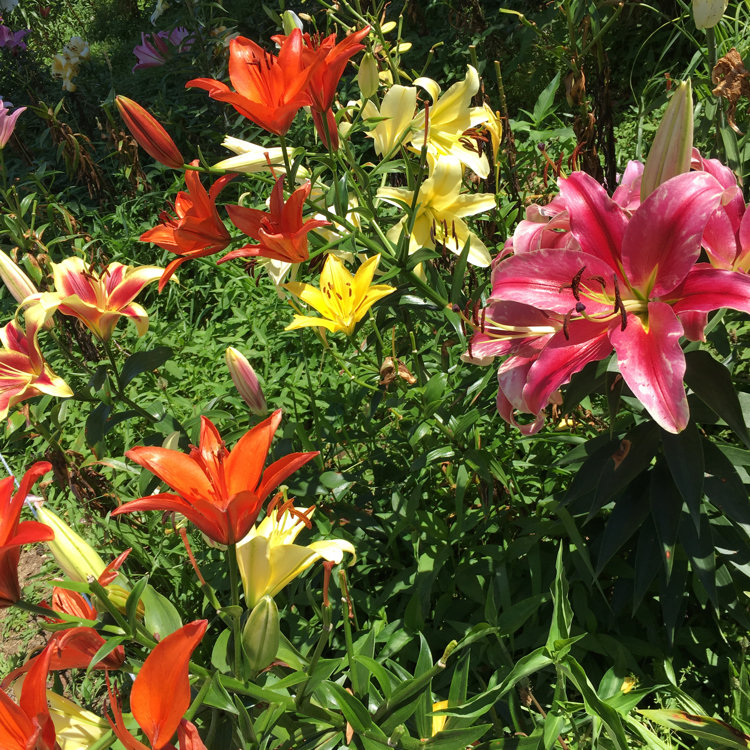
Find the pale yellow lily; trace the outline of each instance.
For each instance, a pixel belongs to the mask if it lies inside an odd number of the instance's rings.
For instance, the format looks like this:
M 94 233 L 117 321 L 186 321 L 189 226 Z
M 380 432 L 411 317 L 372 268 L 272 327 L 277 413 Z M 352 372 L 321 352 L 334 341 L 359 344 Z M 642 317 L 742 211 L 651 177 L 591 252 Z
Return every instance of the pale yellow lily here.
M 411 126 L 415 131 L 411 138 L 410 147 L 419 153 L 426 142 L 431 169 L 441 156 L 451 155 L 457 158 L 466 166 L 483 179 L 489 175 L 489 164 L 487 159 L 464 133 L 486 121 L 490 118 L 484 107 L 471 107 L 472 97 L 476 95 L 479 89 L 479 76 L 474 66 L 469 66 L 464 80 L 453 85 L 444 94 L 440 95 L 440 88 L 436 81 L 426 77 L 417 78 L 413 84 L 425 89 L 433 102 L 425 122 L 425 110 L 421 111 L 412 121 Z
M 362 113 L 364 119 L 384 118 L 371 125 L 371 132 L 366 135 L 374 139 L 375 152 L 381 156 L 387 156 L 401 143 L 406 144 L 410 140 L 413 120 L 416 107 L 417 88 L 394 85 L 385 93 L 380 110 L 370 99 L 365 103 Z
M 87 750 L 96 742 L 110 733 L 111 729 L 108 723 L 93 713 L 81 708 L 71 701 L 48 690 L 47 695 L 50 711 L 50 716 L 55 727 L 57 742 L 62 750 Z
M 456 156 L 442 156 L 436 162 L 431 176 L 422 183 L 419 191 L 413 228 L 409 240 L 409 254 L 413 253 L 422 248 L 433 248 L 438 244 L 444 245 L 451 252 L 460 255 L 467 242 L 469 243 L 468 262 L 481 267 L 489 266 L 491 259 L 488 249 L 477 235 L 471 231 L 462 217 L 470 216 L 490 210 L 496 206 L 494 195 L 488 193 L 460 194 L 464 167 Z M 377 195 L 380 199 L 398 206 L 405 204 L 410 207 L 413 202 L 413 191 L 403 188 L 384 187 L 378 190 Z M 389 240 L 396 243 L 408 223 L 405 215 L 387 234 Z
M 291 330 L 309 326 L 323 327 L 333 332 L 342 331 L 349 335 L 353 333 L 356 325 L 376 301 L 395 291 L 394 287 L 386 285 L 372 285 L 372 281 L 380 259 L 380 255 L 370 257 L 360 266 L 355 275 L 350 273 L 339 258 L 329 253 L 320 276 L 320 289 L 300 282 L 291 282 L 284 285 L 287 290 L 320 313 L 323 317 L 296 315 L 285 330 Z
M 254 173 L 268 169 L 272 166 L 277 167 L 283 164 L 283 150 L 279 147 L 269 148 L 226 135 L 221 145 L 236 154 L 213 165 L 213 169 L 224 169 L 228 171 L 247 173 Z
M 319 560 L 325 560 L 339 564 L 346 553 L 352 554 L 351 566 L 357 558 L 352 544 L 342 539 L 331 539 L 313 542 L 306 546 L 295 544 L 295 539 L 303 528 L 312 525 L 310 521 L 314 508 L 294 508 L 289 502 L 278 508 L 270 508 L 267 516 L 237 544 L 237 561 L 244 589 L 247 609 L 252 609 L 265 595 L 273 597 L 295 578 Z

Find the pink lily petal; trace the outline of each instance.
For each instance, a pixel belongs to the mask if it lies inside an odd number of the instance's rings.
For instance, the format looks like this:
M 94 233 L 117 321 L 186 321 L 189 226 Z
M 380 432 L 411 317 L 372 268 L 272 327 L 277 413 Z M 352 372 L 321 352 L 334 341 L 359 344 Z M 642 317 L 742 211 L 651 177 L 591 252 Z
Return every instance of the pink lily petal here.
M 678 300 L 672 305 L 676 314 L 687 312 L 708 312 L 725 307 L 750 313 L 750 275 L 735 271 L 716 269 L 707 264 L 697 264 L 680 285 L 668 297 Z
M 511 300 L 558 313 L 565 314 L 575 307 L 578 301 L 574 295 L 571 286 L 573 280 L 583 268 L 582 285 L 588 285 L 591 277 L 597 276 L 606 282 L 606 296 L 614 297 L 613 277 L 614 269 L 598 257 L 575 250 L 542 250 L 515 255 L 497 265 L 493 273 L 492 301 Z M 587 299 L 586 308 L 589 314 L 611 312 L 611 304 Z M 601 293 L 601 284 L 591 280 L 591 288 Z
M 712 213 L 720 204 L 723 188 L 713 176 L 704 172 L 691 172 L 674 177 L 658 187 L 633 215 L 626 228 L 622 243 L 622 264 L 631 286 L 650 298 L 664 295 L 674 289 L 687 275 L 699 256 L 702 233 Z
M 626 329 L 615 328 L 610 333 L 610 339 L 617 353 L 619 367 L 624 380 L 652 417 L 662 428 L 672 433 L 678 433 L 687 426 L 689 419 L 689 410 L 683 382 L 686 364 L 679 340 L 683 333 L 683 327 L 672 308 L 666 303 L 657 301 L 648 304 L 648 330 L 637 316 L 629 313 Z
M 562 385 L 567 383 L 572 375 L 579 371 L 590 362 L 603 359 L 611 353 L 612 346 L 607 335 L 607 324 L 579 319 L 571 322 L 567 329 L 567 338 L 562 330 L 551 338 L 530 369 L 527 384 L 524 390 L 524 397 L 531 413 L 537 413 L 549 403 L 551 395 Z
M 603 187 L 585 172 L 575 172 L 565 179 L 559 180 L 560 194 L 567 206 L 570 217 L 571 231 L 580 244 L 582 251 L 598 258 L 605 262 L 621 276 L 620 250 L 628 220 L 627 214 L 606 193 Z
M 644 168 L 644 163 L 632 160 L 628 162 L 619 185 L 615 190 L 612 196 L 612 200 L 624 209 L 631 212 L 636 210 L 640 205 L 641 180 Z

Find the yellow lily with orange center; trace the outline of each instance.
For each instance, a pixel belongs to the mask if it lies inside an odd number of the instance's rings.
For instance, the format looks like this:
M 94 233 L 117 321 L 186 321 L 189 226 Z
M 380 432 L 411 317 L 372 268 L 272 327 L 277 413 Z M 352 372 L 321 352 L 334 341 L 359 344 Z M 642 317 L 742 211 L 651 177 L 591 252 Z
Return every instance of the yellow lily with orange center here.
M 26 299 L 25 303 L 39 303 L 46 309 L 58 309 L 62 314 L 77 317 L 101 340 L 108 341 L 120 317 L 124 315 L 132 320 L 140 337 L 148 330 L 148 314 L 144 308 L 133 301 L 146 285 L 161 278 L 164 269 L 151 266 L 130 267 L 119 263 L 112 263 L 100 273 L 88 268 L 80 257 L 72 256 L 53 266 L 55 292 L 34 295 Z
M 298 282 L 291 282 L 284 285 L 287 290 L 320 313 L 322 318 L 297 314 L 285 330 L 290 330 L 310 326 L 321 326 L 333 332 L 342 331 L 348 335 L 352 334 L 356 325 L 375 302 L 393 292 L 396 288 L 386 285 L 372 285 L 372 280 L 380 259 L 380 255 L 370 257 L 360 266 L 355 275 L 350 273 L 339 258 L 329 253 L 320 276 L 320 289 L 316 288 L 311 285 Z
M 238 543 L 236 548 L 238 565 L 245 594 L 247 608 L 251 609 L 266 595 L 273 597 L 295 578 L 319 560 L 341 563 L 345 552 L 352 555 L 351 566 L 356 560 L 355 550 L 351 543 L 341 539 L 330 539 L 313 542 L 306 546 L 295 544 L 295 539 L 303 528 L 311 526 L 311 517 L 315 508 L 302 509 L 293 507 L 291 500 L 277 509 L 272 506 L 263 521 L 251 530 L 249 534 Z
M 468 262 L 481 267 L 490 266 L 491 259 L 488 249 L 477 235 L 470 230 L 463 218 L 487 211 L 495 207 L 495 196 L 489 193 L 461 194 L 463 166 L 456 156 L 442 156 L 436 162 L 431 176 L 421 184 L 416 205 L 416 215 L 409 241 L 409 254 L 413 253 L 422 248 L 433 248 L 438 244 L 443 245 L 451 252 L 460 255 L 467 242 L 469 243 Z M 413 204 L 413 191 L 403 188 L 382 187 L 378 190 L 377 197 L 398 206 Z M 396 243 L 407 225 L 407 216 L 403 217 L 387 234 L 388 239 Z

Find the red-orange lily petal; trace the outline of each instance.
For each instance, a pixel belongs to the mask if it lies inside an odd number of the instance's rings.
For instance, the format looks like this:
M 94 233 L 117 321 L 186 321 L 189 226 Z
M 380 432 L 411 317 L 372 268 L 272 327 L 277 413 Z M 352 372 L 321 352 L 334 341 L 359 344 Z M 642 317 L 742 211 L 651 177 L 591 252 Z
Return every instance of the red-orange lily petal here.
M 112 515 L 144 510 L 176 511 L 185 516 L 210 538 L 222 544 L 232 544 L 243 538 L 252 527 L 268 494 L 296 470 L 316 456 L 317 452 L 288 454 L 262 471 L 273 436 L 281 421 L 281 409 L 245 434 L 231 451 L 227 450 L 216 428 L 210 420 L 202 416 L 199 447 L 192 447 L 189 455 L 158 447 L 135 447 L 126 453 L 127 457 L 149 470 L 171 487 L 174 493 L 161 493 L 132 501 L 115 510 Z
M 55 750 L 59 747 L 56 742 L 56 732 L 50 716 L 46 695 L 46 684 L 49 662 L 49 652 L 46 648 L 40 655 L 23 684 L 19 704 L 15 704 L 4 692 L 0 691 L 0 746 L 5 750 Z
M 184 160 L 177 146 L 162 125 L 144 108 L 136 102 L 124 96 L 116 96 L 115 101 L 122 117 L 131 133 L 138 143 L 150 156 L 166 166 L 179 169 L 183 167 Z
M 190 704 L 189 663 L 191 655 L 205 633 L 208 621 L 200 620 L 188 624 L 163 639 L 146 659 L 134 682 L 130 700 L 133 715 L 147 736 L 154 750 L 160 750 L 166 746 L 177 729 Z
M 310 76 L 321 61 L 319 56 L 310 57 L 305 55 L 302 36 L 300 30 L 296 30 L 283 40 L 278 57 L 266 51 L 254 42 L 244 37 L 236 37 L 230 41 L 229 76 L 235 91 L 220 81 L 206 78 L 194 79 L 186 83 L 186 87 L 202 88 L 208 92 L 211 98 L 231 104 L 235 110 L 268 131 L 277 135 L 285 135 L 299 109 L 311 103 L 307 87 Z
M 20 585 L 18 579 L 18 566 L 21 545 L 36 542 L 53 540 L 54 532 L 47 526 L 35 521 L 19 522 L 24 501 L 33 483 L 52 468 L 50 462 L 37 462 L 26 471 L 17 491 L 12 495 L 14 483 L 13 477 L 8 477 L 0 481 L 0 608 L 8 607 L 20 599 Z
M 286 203 L 283 197 L 283 189 L 284 175 L 277 179 L 270 198 L 270 213 L 235 205 L 228 205 L 227 210 L 232 221 L 240 230 L 261 244 L 241 248 L 229 253 L 221 259 L 219 264 L 236 257 L 261 256 L 288 263 L 301 263 L 309 258 L 307 234 L 314 229 L 328 225 L 328 221 L 311 219 L 303 222 L 302 213 L 304 203 L 311 191 L 311 185 L 309 181 L 293 192 Z
M 176 219 L 165 212 L 160 215 L 161 223 L 141 235 L 140 240 L 144 242 L 151 242 L 180 256 L 169 264 L 161 276 L 158 291 L 162 291 L 165 285 L 180 265 L 190 258 L 203 257 L 220 252 L 230 243 L 231 238 L 218 213 L 215 203 L 217 197 L 226 184 L 236 176 L 235 174 L 224 175 L 215 181 L 208 192 L 203 186 L 198 172 L 189 170 L 184 174 L 188 192 L 180 191 L 175 200 Z M 199 161 L 195 160 L 191 164 L 196 167 Z

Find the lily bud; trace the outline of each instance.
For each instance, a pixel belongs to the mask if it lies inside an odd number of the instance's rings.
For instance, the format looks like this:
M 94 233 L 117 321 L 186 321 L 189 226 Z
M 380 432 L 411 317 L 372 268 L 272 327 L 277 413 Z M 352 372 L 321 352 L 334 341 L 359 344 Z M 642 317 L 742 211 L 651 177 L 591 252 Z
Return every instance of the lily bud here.
M 225 360 L 235 387 L 252 412 L 259 416 L 266 414 L 267 407 L 264 395 L 256 374 L 253 368 L 242 354 L 233 347 L 228 347 L 226 351 Z
M 153 158 L 163 164 L 172 168 L 181 169 L 184 164 L 184 160 L 179 150 L 171 137 L 159 122 L 144 108 L 136 102 L 124 96 L 117 96 L 115 99 L 118 109 L 130 132 L 141 147 Z
M 293 31 L 295 29 L 303 30 L 303 23 L 301 19 L 297 14 L 290 10 L 287 10 L 282 13 L 282 25 L 285 35 L 290 35 Z
M 66 576 L 72 581 L 85 582 L 91 577 L 97 580 L 107 566 L 95 550 L 79 535 L 58 516 L 43 505 L 39 505 L 36 509 L 38 519 L 43 523 L 53 529 L 55 536 L 54 540 L 46 542 L 54 558 Z
M 379 82 L 377 61 L 372 53 L 368 51 L 363 55 L 358 72 L 358 83 L 363 99 L 368 99 L 375 95 L 378 89 Z
M 727 8 L 728 0 L 693 0 L 692 6 L 694 21 L 697 28 L 704 29 L 711 28 L 718 24 Z
M 269 596 L 263 596 L 252 610 L 246 622 L 242 632 L 242 645 L 250 667 L 254 672 L 258 672 L 268 666 L 274 659 L 278 651 L 280 638 L 279 614 L 274 599 Z
M 396 28 L 397 25 L 395 21 L 388 21 L 381 26 L 381 32 L 384 34 L 388 33 Z
M 689 171 L 690 167 L 693 141 L 693 109 L 691 84 L 689 80 L 679 83 L 670 100 L 656 134 L 644 168 L 641 183 L 641 201 L 645 200 L 657 187 L 671 178 Z
M 12 259 L 4 252 L 0 250 L 0 278 L 10 293 L 19 304 L 27 297 L 38 292 L 38 290 L 30 279 Z

